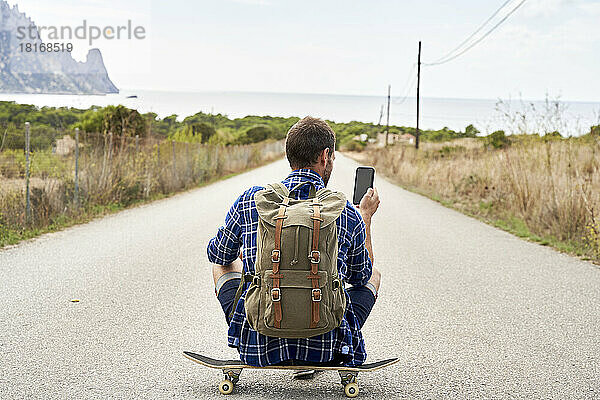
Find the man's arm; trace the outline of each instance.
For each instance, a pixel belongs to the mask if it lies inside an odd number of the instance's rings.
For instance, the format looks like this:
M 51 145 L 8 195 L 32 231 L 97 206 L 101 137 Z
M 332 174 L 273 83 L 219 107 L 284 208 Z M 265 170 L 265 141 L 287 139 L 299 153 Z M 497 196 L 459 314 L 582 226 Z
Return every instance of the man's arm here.
M 365 246 L 369 254 L 370 260 L 371 258 L 371 262 L 374 266 L 374 255 L 372 247 L 371 236 L 371 217 L 367 217 L 363 216 L 363 219 L 365 223 L 365 235 L 366 233 L 365 241 Z
M 241 215 L 238 208 L 243 195 L 238 198 L 229 211 L 226 217 L 224 225 L 219 228 L 217 234 L 209 243 L 207 247 L 207 253 L 209 261 L 213 264 L 212 270 L 215 287 L 220 278 L 229 273 L 242 273 L 242 261 L 238 258 L 241 245 L 242 224 Z
M 377 297 L 381 280 L 381 274 L 379 270 L 374 267 L 374 256 L 371 238 L 371 223 L 372 217 L 377 210 L 380 203 L 379 195 L 376 188 L 370 188 L 361 200 L 358 209 L 365 223 L 365 232 L 366 236 L 365 241 L 365 246 L 369 254 L 372 266 L 372 273 L 367 284 L 371 284 L 375 290 L 373 294 Z
M 227 265 L 212 264 L 212 271 L 214 283 L 217 293 L 222 285 L 223 280 L 229 280 L 228 277 L 236 278 L 241 277 L 243 269 L 243 265 L 242 260 L 238 258 L 233 262 Z M 220 281 L 219 283 L 219 279 L 227 274 L 227 276 Z
M 352 209 L 355 214 L 355 218 L 358 218 L 358 222 L 351 234 L 351 244 L 347 254 L 346 264 L 348 268 L 348 273 L 347 278 L 349 284 L 363 286 L 375 275 L 380 275 L 373 267 L 372 259 L 373 257 L 373 251 L 371 241 L 371 218 L 378 206 L 379 202 L 378 198 L 370 188 L 357 209 Z
M 358 207 L 360 213 L 365 223 L 365 234 L 366 232 L 365 244 L 371 260 L 371 262 L 374 266 L 374 255 L 372 246 L 371 235 L 371 223 L 372 217 L 377 210 L 380 203 L 378 192 L 375 188 L 369 188 L 363 197 Z

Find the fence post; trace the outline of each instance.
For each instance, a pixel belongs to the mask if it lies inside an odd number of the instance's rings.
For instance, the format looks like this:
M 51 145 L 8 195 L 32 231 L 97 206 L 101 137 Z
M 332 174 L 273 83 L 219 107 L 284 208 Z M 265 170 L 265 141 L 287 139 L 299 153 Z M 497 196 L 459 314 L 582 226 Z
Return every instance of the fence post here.
M 219 158 L 220 154 L 219 149 L 219 145 L 216 145 L 215 148 L 215 172 L 217 176 L 220 172 L 220 167 Z
M 30 157 L 29 159 L 30 151 L 30 122 L 25 122 L 25 131 L 26 136 L 25 141 L 26 165 L 26 223 L 29 223 L 31 218 L 31 214 L 30 191 Z
M 173 177 L 174 181 L 177 177 L 176 164 L 176 163 L 175 142 L 176 141 L 171 140 L 172 148 L 173 169 Z
M 78 172 L 79 168 L 79 128 L 75 128 L 75 140 L 76 144 L 75 151 L 75 187 L 74 200 L 75 206 L 78 210 L 79 206 L 79 176 Z
M 190 157 L 189 146 L 189 142 L 186 142 L 186 156 L 187 174 L 187 178 L 188 180 L 192 180 L 191 162 Z
M 160 141 L 158 141 L 157 144 L 157 165 L 160 169 Z
M 135 151 L 133 155 L 133 160 L 134 170 L 137 174 L 137 169 L 135 168 L 137 165 L 137 159 L 139 151 L 139 135 L 136 134 L 135 137 Z
M 111 132 L 109 132 L 109 154 L 108 152 L 109 157 L 109 161 L 112 160 L 113 146 L 113 133 Z

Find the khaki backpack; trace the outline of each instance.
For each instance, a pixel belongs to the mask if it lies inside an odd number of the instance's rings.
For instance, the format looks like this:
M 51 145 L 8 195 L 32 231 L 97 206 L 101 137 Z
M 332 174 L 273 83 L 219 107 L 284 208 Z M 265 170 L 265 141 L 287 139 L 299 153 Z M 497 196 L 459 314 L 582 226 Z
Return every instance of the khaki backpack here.
M 343 282 L 339 277 L 337 267 L 338 241 L 336 221 L 346 205 L 345 195 L 325 188 L 316 191 L 312 182 L 304 182 L 289 191 L 282 183 L 272 184 L 256 193 L 254 198 L 259 216 L 257 235 L 257 251 L 254 276 L 246 295 L 245 309 L 248 320 L 253 329 L 266 336 L 285 338 L 306 338 L 325 333 L 340 325 L 345 311 L 346 303 Z M 289 194 L 305 183 L 311 184 L 310 198 L 305 200 L 295 200 Z

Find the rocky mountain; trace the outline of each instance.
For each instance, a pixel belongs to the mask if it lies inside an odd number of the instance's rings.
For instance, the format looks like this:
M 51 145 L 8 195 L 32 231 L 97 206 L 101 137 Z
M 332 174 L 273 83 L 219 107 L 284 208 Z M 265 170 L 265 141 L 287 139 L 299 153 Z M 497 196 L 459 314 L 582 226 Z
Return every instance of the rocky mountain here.
M 29 27 L 33 25 L 34 37 L 37 37 L 37 28 L 31 19 L 19 11 L 16 5 L 11 8 L 6 1 L 0 0 L 0 93 L 43 93 L 66 94 L 99 94 L 118 93 L 118 88 L 111 82 L 105 67 L 100 50 L 92 49 L 88 52 L 86 62 L 79 62 L 73 59 L 69 51 L 39 51 L 42 42 L 39 38 L 31 39 L 28 34 L 24 39 L 18 32 L 28 31 Z M 31 51 L 25 51 L 23 47 L 26 43 L 31 43 Z M 38 51 L 33 51 L 37 47 Z

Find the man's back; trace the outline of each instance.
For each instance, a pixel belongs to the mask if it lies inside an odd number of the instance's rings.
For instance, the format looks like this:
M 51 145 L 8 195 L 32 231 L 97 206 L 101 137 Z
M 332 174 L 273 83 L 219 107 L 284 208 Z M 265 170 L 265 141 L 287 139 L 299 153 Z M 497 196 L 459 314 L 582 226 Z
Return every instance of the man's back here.
M 351 300 L 347 293 L 347 306 L 345 315 L 339 327 L 325 334 L 303 339 L 287 339 L 264 336 L 252 329 L 246 318 L 244 308 L 245 292 L 250 284 L 246 283 L 238 304 L 233 304 L 234 310 L 228 333 L 228 344 L 239 350 L 241 360 L 250 365 L 261 366 L 275 364 L 288 360 L 298 360 L 315 363 L 335 360 L 350 365 L 362 364 L 366 358 L 364 344 L 360 330 L 362 319 L 357 317 Z M 256 238 L 258 217 L 253 195 L 263 187 L 253 187 L 241 195 L 230 209 L 224 225 L 219 230 L 216 237 L 211 240 L 207 249 L 209 259 L 213 264 L 226 265 L 231 263 L 241 254 L 243 262 L 243 273 L 248 274 L 255 274 Z M 348 202 L 336 222 L 338 238 L 338 254 L 337 265 L 340 278 L 350 285 L 361 287 L 367 284 L 372 272 L 372 263 L 365 245 L 365 224 L 360 213 Z M 300 183 L 312 182 L 317 190 L 325 186 L 322 177 L 313 170 L 304 168 L 293 171 L 282 183 L 290 190 Z M 310 185 L 304 185 L 289 196 L 302 199 L 308 198 Z

